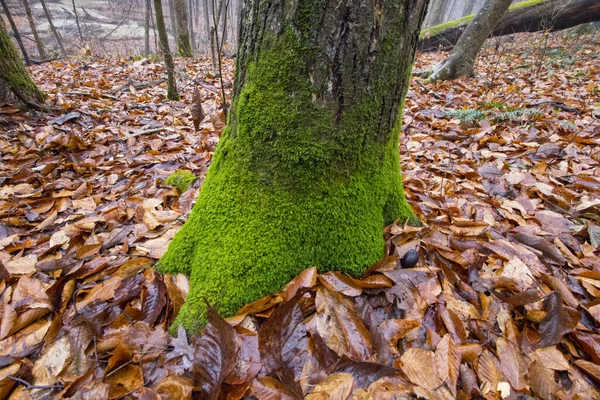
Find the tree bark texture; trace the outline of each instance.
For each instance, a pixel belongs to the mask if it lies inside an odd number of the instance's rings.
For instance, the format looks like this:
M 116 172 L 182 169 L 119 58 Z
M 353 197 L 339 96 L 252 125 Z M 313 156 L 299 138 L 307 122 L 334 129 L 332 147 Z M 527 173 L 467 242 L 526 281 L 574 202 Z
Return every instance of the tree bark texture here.
M 2 22 L 0 20 L 0 106 L 5 104 L 22 105 L 35 109 L 41 109 L 44 101 L 44 96 L 32 80 L 24 66 Z
M 169 15 L 170 19 L 171 31 L 173 37 L 176 43 L 176 41 L 178 36 L 176 19 L 176 15 L 174 5 L 174 0 L 167 0 L 168 2 Z
M 31 60 L 30 62 L 29 56 L 23 44 L 21 36 L 15 23 L 8 7 L 5 0 L 0 0 L 5 14 L 10 24 L 14 34 L 15 38 L 23 56 L 24 61 L 27 66 L 31 65 Z
M 46 5 L 45 0 L 40 0 L 46 17 L 48 21 L 51 30 L 56 40 L 61 52 L 61 54 L 64 58 L 66 56 L 66 52 L 63 44 L 62 39 L 59 33 L 55 27 L 53 23 L 51 15 Z
M 188 0 L 187 2 L 188 16 L 188 29 L 192 54 L 192 56 L 196 48 L 195 38 L 194 31 L 194 20 L 195 22 L 194 13 L 194 7 L 193 0 Z
M 150 53 L 150 24 L 152 11 L 151 0 L 145 0 L 145 9 L 144 44 L 144 53 L 147 57 Z
M 419 31 L 428 0 L 357 0 L 339 3 L 322 0 L 245 0 L 242 14 L 233 98 L 227 127 L 218 146 L 198 200 L 188 220 L 174 238 L 158 267 L 164 272 L 191 274 L 191 290 L 173 328 L 182 323 L 188 330 L 195 331 L 205 320 L 205 298 L 223 315 L 231 315 L 241 306 L 276 290 L 307 267 L 317 266 L 320 271 L 335 270 L 358 275 L 384 255 L 383 225 L 398 219 L 402 222 L 416 219 L 404 195 L 399 160 L 399 140 L 402 106 L 408 87 Z
M 83 37 L 81 27 L 80 25 L 78 13 L 76 9 L 75 0 L 72 0 L 72 4 L 73 12 L 75 17 L 77 29 L 78 29 L 78 33 L 80 40 L 82 43 L 83 45 Z
M 482 7 L 471 21 L 456 44 L 450 56 L 437 67 L 430 78 L 431 81 L 440 80 L 452 80 L 464 75 L 471 77 L 475 75 L 474 70 L 474 66 L 475 60 L 485 41 L 508 9 L 512 0 L 487 0 Z
M 600 21 L 600 1 L 596 0 L 531 0 L 512 5 L 491 33 L 491 36 L 499 36 L 522 32 L 532 32 L 548 30 L 554 31 L 565 29 L 585 23 Z M 450 22 L 423 30 L 420 45 L 420 51 L 436 51 L 442 48 L 450 48 L 455 45 L 468 25 L 469 24 L 459 19 L 458 23 Z
M 178 53 L 183 57 L 192 57 L 193 55 L 190 39 L 190 35 L 188 27 L 188 16 L 186 0 L 173 0 L 174 4 L 175 18 L 177 34 L 176 40 Z
M 31 10 L 29 5 L 28 0 L 22 0 L 22 4 L 23 4 L 27 20 L 28 20 L 32 34 L 34 38 L 38 52 L 40 58 L 45 59 L 46 55 L 44 47 L 38 34 Z
M 171 100 L 177 100 L 179 96 L 175 80 L 175 70 L 173 58 L 170 50 L 163 13 L 162 2 L 161 0 L 154 0 L 155 15 L 160 44 L 165 62 L 168 78 L 168 89 L 167 98 Z

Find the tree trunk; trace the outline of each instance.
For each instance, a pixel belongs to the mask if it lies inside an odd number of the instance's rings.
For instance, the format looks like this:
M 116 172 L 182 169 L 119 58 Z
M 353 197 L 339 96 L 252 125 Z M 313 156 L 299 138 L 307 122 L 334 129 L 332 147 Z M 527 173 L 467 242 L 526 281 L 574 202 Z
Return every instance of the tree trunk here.
M 349 2 L 262 0 L 245 0 L 236 63 L 234 91 L 228 125 L 218 146 L 198 200 L 188 220 L 174 238 L 159 265 L 163 272 L 191 274 L 191 290 L 174 326 L 180 323 L 193 332 L 205 321 L 205 299 L 223 315 L 231 315 L 241 306 L 276 290 L 307 267 L 317 266 L 320 271 L 335 270 L 358 275 L 384 256 L 385 244 L 382 227 L 395 220 L 416 220 L 404 195 L 400 170 L 399 145 L 402 106 L 408 88 L 418 34 L 428 0 L 360 0 Z
M 212 41 L 212 36 L 210 24 L 209 9 L 208 0 L 202 0 L 203 4 L 203 9 L 204 21 L 206 37 L 206 41 L 207 53 L 209 48 Z
M 45 50 L 36 28 L 35 22 L 33 18 L 32 13 L 27 0 L 22 0 L 27 20 L 28 20 L 36 45 L 38 52 L 40 58 L 45 59 L 46 55 Z
M 56 40 L 61 51 L 61 55 L 64 57 L 66 56 L 66 52 L 60 35 L 54 25 L 52 20 L 51 15 L 45 3 L 45 0 L 40 0 L 42 6 L 46 17 L 48 21 L 51 30 Z
M 16 40 L 23 56 L 24 61 L 27 66 L 31 65 L 31 62 L 24 46 L 20 35 L 16 25 L 12 17 L 8 7 L 5 0 L 0 0 L 6 16 L 10 24 L 14 34 Z
M 196 47 L 194 33 L 194 15 L 193 0 L 188 0 L 187 4 L 188 14 L 188 29 L 190 41 L 190 43 L 192 51 L 192 55 L 194 54 Z
M 0 21 L 0 106 L 5 104 L 20 105 L 24 105 L 30 108 L 41 110 L 44 100 L 43 94 L 32 80 L 19 57 L 16 49 L 11 41 L 2 21 Z
M 176 16 L 174 4 L 174 0 L 168 0 L 169 16 L 170 17 L 171 31 L 173 38 L 175 42 L 176 43 L 178 35 L 177 28 L 177 24 L 175 20 Z
M 171 100 L 177 100 L 179 96 L 175 80 L 175 70 L 173 58 L 170 50 L 163 13 L 162 2 L 161 0 L 154 0 L 154 4 L 156 20 L 160 43 L 166 66 L 168 78 L 168 89 L 167 98 Z
M 75 0 L 72 0 L 72 5 L 77 27 L 80 40 L 82 43 L 83 46 L 83 38 L 82 31 L 80 25 L 78 14 L 76 9 Z
M 146 0 L 145 3 L 145 20 L 144 43 L 144 53 L 147 57 L 150 53 L 150 32 L 151 10 L 151 0 Z
M 590 22 L 600 21 L 600 1 L 596 0 L 530 0 L 520 3 L 516 3 L 511 6 L 491 33 L 492 36 L 499 36 L 522 32 L 533 32 L 548 29 L 554 31 L 568 28 Z M 441 48 L 451 48 L 457 43 L 470 20 L 467 16 L 458 20 L 449 22 L 426 29 L 421 33 L 420 51 L 435 51 Z
M 485 41 L 506 11 L 510 5 L 512 0 L 486 0 L 484 4 L 472 20 L 464 31 L 449 57 L 438 66 L 430 78 L 431 81 L 440 80 L 451 80 L 465 75 L 469 77 L 474 76 L 474 65 L 476 57 Z
M 190 40 L 190 36 L 188 28 L 188 16 L 187 9 L 186 0 L 174 0 L 175 19 L 176 25 L 177 35 L 176 39 L 178 52 L 180 56 L 185 57 L 192 57 L 193 55 Z

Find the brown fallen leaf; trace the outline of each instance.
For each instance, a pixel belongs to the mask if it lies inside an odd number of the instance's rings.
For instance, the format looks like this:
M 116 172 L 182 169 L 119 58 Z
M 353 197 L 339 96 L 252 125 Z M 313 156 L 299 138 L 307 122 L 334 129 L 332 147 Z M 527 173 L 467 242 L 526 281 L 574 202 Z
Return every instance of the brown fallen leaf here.
M 560 343 L 564 335 L 574 330 L 578 323 L 581 317 L 580 313 L 576 310 L 566 306 L 564 306 L 561 295 L 557 292 L 553 292 L 543 301 L 543 309 L 547 314 L 540 323 L 538 328 L 541 338 L 540 342 L 537 343 L 537 348 L 541 348 L 554 345 Z
M 203 120 L 205 116 L 202 106 L 202 100 L 197 86 L 195 86 L 194 91 L 192 97 L 192 104 L 190 108 L 190 111 L 192 118 L 195 130 L 197 133 L 200 129 L 200 125 Z

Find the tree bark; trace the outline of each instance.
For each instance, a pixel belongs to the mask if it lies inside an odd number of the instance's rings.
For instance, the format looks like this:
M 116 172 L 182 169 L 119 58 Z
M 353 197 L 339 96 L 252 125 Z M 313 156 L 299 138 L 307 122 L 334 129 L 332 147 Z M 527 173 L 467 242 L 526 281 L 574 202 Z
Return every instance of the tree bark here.
M 145 20 L 144 43 L 144 53 L 147 57 L 150 53 L 150 32 L 151 10 L 151 0 L 146 0 L 145 3 Z
M 168 78 L 168 89 L 167 98 L 170 100 L 177 100 L 179 96 L 175 80 L 175 70 L 173 58 L 170 50 L 166 28 L 163 14 L 162 1 L 160 0 L 154 0 L 155 15 L 160 44 L 165 62 Z
M 472 20 L 464 31 L 449 57 L 438 66 L 430 77 L 430 81 L 441 80 L 451 80 L 463 76 L 471 77 L 475 75 L 474 70 L 474 65 L 476 57 L 485 41 L 506 11 L 510 5 L 512 0 L 486 0 L 484 4 Z
M 207 53 L 212 41 L 212 36 L 210 24 L 209 19 L 210 21 L 208 0 L 202 0 L 203 4 L 203 11 L 205 30 L 206 37 L 206 41 Z M 213 64 L 213 70 L 214 68 L 214 62 Z
M 491 36 L 499 36 L 522 32 L 533 32 L 548 29 L 552 31 L 565 29 L 585 23 L 600 21 L 600 1 L 596 0 L 539 0 L 513 4 L 505 14 L 491 33 Z M 426 29 L 421 33 L 420 51 L 436 51 L 442 48 L 446 49 L 451 48 L 456 44 L 468 24 L 461 19 L 456 21 L 452 21 Z
M 38 52 L 40 58 L 45 59 L 46 55 L 45 50 L 37 31 L 34 19 L 33 18 L 31 10 L 29 6 L 28 0 L 22 0 L 22 4 L 23 4 L 27 20 L 28 20 L 36 45 Z
M 192 54 L 193 55 L 196 49 L 195 39 L 194 32 L 194 20 L 195 22 L 194 13 L 193 0 L 188 0 L 187 2 L 188 16 L 188 29 Z
M 176 44 L 178 34 L 177 29 L 176 16 L 174 4 L 174 0 L 168 0 L 169 16 L 170 18 L 171 32 Z
M 188 220 L 174 238 L 159 265 L 163 272 L 191 274 L 191 290 L 173 328 L 181 323 L 193 333 L 205 320 L 204 298 L 223 315 L 231 315 L 242 305 L 276 290 L 307 267 L 317 266 L 320 271 L 335 270 L 358 275 L 384 255 L 383 225 L 395 221 L 416 220 L 404 195 L 400 171 L 399 148 L 402 106 L 408 87 L 419 31 L 428 0 L 358 0 L 351 2 L 260 0 L 245 0 L 236 61 L 234 93 L 227 127 L 218 146 L 198 200 Z
M 191 46 L 190 37 L 188 26 L 188 17 L 186 0 L 173 0 L 174 4 L 175 18 L 177 34 L 176 41 L 179 55 L 183 57 L 192 57 L 193 54 Z
M 12 29 L 16 40 L 23 56 L 24 61 L 27 66 L 31 65 L 31 62 L 22 41 L 20 34 L 10 12 L 5 0 L 0 0 L 2 4 L 3 9 Z
M 30 77 L 19 56 L 16 49 L 11 41 L 2 21 L 0 21 L 0 106 L 6 104 L 19 105 L 23 105 L 30 108 L 41 110 L 44 100 L 44 96 Z
M 63 44 L 62 39 L 59 33 L 55 27 L 53 23 L 51 15 L 45 3 L 45 0 L 40 0 L 46 17 L 48 21 L 51 30 L 57 42 L 61 52 L 61 54 L 64 58 L 66 56 L 66 52 Z
M 72 0 L 72 5 L 78 31 L 78 33 L 80 40 L 82 43 L 83 45 L 83 38 L 82 31 L 80 25 L 78 14 L 76 9 L 75 0 Z

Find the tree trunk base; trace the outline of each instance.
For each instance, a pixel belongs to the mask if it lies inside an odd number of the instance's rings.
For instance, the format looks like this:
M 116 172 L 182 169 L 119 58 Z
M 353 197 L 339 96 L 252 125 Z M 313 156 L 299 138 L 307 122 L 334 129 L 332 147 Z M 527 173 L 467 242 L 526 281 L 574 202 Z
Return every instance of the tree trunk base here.
M 440 80 L 453 80 L 465 76 L 468 78 L 475 77 L 473 65 L 461 59 L 461 55 L 457 54 L 452 54 L 435 68 L 433 73 L 429 77 L 429 82 L 434 82 Z

